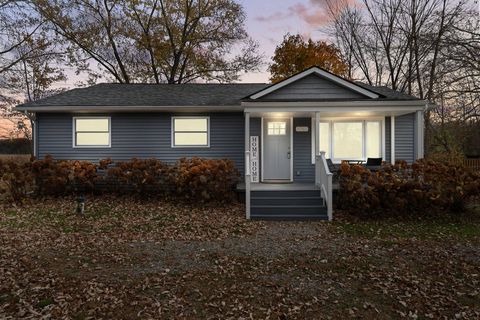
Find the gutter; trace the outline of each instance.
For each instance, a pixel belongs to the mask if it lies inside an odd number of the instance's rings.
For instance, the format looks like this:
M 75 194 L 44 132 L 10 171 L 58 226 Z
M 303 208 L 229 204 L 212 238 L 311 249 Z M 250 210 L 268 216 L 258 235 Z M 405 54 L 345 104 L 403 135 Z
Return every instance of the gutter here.
M 273 109 L 280 108 L 313 110 L 320 107 L 329 109 L 336 108 L 341 109 L 350 107 L 371 109 L 380 108 L 398 108 L 402 107 L 413 108 L 421 108 L 425 110 L 429 107 L 429 102 L 424 100 L 406 100 L 372 101 L 359 100 L 355 101 L 309 101 L 297 102 L 275 101 L 244 101 L 239 105 L 233 105 L 213 106 L 209 105 L 187 106 L 95 106 L 70 106 L 66 105 L 60 106 L 38 105 L 35 106 L 21 105 L 15 107 L 16 110 L 22 112 L 68 112 L 89 112 L 93 113 L 100 112 L 182 112 L 242 112 L 249 108 L 258 108 Z
M 229 112 L 242 112 L 244 108 L 240 105 L 228 106 L 47 106 L 49 105 L 41 106 L 24 106 L 20 105 L 15 107 L 16 111 L 27 112 L 25 111 L 32 112 L 148 112 L 152 111 L 173 112 L 201 112 L 205 111 Z

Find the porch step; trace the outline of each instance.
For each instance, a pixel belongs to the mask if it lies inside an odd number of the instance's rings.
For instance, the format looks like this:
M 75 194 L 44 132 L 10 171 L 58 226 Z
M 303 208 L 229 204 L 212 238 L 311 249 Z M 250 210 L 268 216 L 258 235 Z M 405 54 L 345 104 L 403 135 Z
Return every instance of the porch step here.
M 326 208 L 321 205 L 251 205 L 251 215 L 257 215 L 255 214 L 266 215 L 300 215 L 304 216 L 315 215 L 320 215 L 324 210 L 326 214 Z
M 323 206 L 323 200 L 320 196 L 313 197 L 309 196 L 303 197 L 305 196 L 295 197 L 271 197 L 257 196 L 251 198 L 251 205 L 255 206 L 260 205 L 258 206 L 263 206 L 267 205 L 268 206 L 293 205 L 297 204 L 302 205 L 314 205 Z
M 327 220 L 327 209 L 323 204 L 323 200 L 320 196 L 320 190 L 257 190 L 251 192 L 250 218 L 260 220 Z
M 313 190 L 309 189 L 311 190 L 257 190 L 251 191 L 251 196 L 252 198 L 257 197 L 273 197 L 277 198 L 292 197 L 319 197 L 320 195 L 320 190 Z
M 327 214 L 317 215 L 284 215 L 286 214 L 274 215 L 270 214 L 266 215 L 256 214 L 258 215 L 251 215 L 251 220 L 273 221 L 319 221 L 328 220 L 328 218 Z

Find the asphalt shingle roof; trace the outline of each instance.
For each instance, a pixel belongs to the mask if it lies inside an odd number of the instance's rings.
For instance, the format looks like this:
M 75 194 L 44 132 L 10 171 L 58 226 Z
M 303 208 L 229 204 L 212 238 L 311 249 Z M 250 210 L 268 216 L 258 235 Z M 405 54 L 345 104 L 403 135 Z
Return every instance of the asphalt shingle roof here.
M 385 86 L 373 86 L 360 82 L 356 82 L 354 83 L 364 88 L 377 93 L 383 96 L 388 99 L 393 100 L 420 100 L 416 97 L 399 91 L 397 91 Z
M 167 106 L 238 106 L 244 98 L 269 86 L 268 84 L 256 83 L 214 84 L 120 84 L 104 83 L 85 88 L 72 89 L 37 101 L 20 105 L 20 107 L 51 106 Z M 390 89 L 386 87 L 375 87 L 360 83 L 356 84 L 382 95 L 381 99 L 390 100 L 413 100 L 417 98 Z
M 240 105 L 240 100 L 251 93 L 262 89 L 268 85 L 264 84 L 182 84 L 178 85 L 166 84 L 120 84 L 104 83 L 85 88 L 80 88 L 71 90 L 36 101 L 22 106 L 140 106 L 221 106 Z

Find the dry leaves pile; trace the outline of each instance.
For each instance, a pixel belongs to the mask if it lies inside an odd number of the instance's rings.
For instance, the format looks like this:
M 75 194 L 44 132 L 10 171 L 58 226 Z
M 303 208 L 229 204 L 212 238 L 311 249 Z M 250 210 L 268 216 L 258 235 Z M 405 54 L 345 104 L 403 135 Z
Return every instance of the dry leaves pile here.
M 232 318 L 334 318 L 345 317 L 380 318 L 404 317 L 415 318 L 456 318 L 475 319 L 480 317 L 480 238 L 474 237 L 467 239 L 441 238 L 425 240 L 414 237 L 363 237 L 344 232 L 338 225 L 319 222 L 253 222 L 245 220 L 243 207 L 239 205 L 200 207 L 158 202 L 141 202 L 131 199 L 104 198 L 87 201 L 86 217 L 74 216 L 74 199 L 50 200 L 17 208 L 2 208 L 0 215 L 0 318 L 66 318 L 83 319 Z

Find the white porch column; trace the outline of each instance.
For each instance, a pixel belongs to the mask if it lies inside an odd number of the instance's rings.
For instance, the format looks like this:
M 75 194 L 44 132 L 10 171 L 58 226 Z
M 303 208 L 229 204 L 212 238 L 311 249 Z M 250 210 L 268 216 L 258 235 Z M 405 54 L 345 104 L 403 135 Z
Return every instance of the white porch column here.
M 391 118 L 391 163 L 394 164 L 395 164 L 395 116 L 392 115 Z
M 415 155 L 416 153 L 416 159 L 419 159 L 424 158 L 424 112 L 422 111 L 417 111 L 416 114 L 415 124 L 416 142 L 416 150 Z
M 318 187 L 321 183 L 320 179 L 320 175 L 319 170 L 321 170 L 319 167 L 318 159 L 317 159 L 320 154 L 319 141 L 319 131 L 320 127 L 319 124 L 320 118 L 320 114 L 319 112 L 315 112 L 315 127 L 314 134 L 315 136 L 314 141 L 315 145 L 314 150 L 314 154 L 315 174 L 315 183 Z
M 251 181 L 250 162 L 250 113 L 246 112 L 245 115 L 245 172 L 244 176 L 245 184 L 245 197 L 246 215 L 246 219 L 250 219 L 250 185 Z
M 319 123 L 320 119 L 320 112 L 315 112 L 315 133 L 314 131 L 315 137 L 315 157 L 319 155 L 320 154 L 319 145 L 319 131 L 320 127 Z

